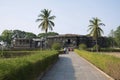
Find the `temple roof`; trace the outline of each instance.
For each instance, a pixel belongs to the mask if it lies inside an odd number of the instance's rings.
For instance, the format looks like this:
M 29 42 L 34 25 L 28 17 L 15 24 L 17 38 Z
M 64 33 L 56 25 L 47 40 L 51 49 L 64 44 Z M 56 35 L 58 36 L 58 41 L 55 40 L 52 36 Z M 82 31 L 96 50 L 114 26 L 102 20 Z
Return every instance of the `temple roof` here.
M 74 34 L 59 34 L 61 35 L 52 36 L 48 36 L 48 38 L 52 38 L 59 37 L 77 37 L 82 35 Z

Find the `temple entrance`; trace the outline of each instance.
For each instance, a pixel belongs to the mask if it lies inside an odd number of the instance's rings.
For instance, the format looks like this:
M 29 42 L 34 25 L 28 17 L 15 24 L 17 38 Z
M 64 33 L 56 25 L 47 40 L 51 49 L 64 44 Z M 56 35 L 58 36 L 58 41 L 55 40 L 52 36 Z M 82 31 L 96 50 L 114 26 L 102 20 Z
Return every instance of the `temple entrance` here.
M 71 40 L 69 38 L 67 41 L 68 45 L 71 44 Z
M 73 47 L 74 46 L 73 41 L 72 39 L 67 39 L 66 44 L 67 47 Z

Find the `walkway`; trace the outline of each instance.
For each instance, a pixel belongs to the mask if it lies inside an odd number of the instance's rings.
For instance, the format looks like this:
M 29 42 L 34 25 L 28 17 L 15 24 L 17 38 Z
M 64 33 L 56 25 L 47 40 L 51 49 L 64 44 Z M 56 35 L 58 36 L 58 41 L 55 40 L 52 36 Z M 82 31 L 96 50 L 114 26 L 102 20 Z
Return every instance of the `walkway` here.
M 80 56 L 74 53 L 75 52 L 71 52 L 68 54 L 63 54 L 58 57 L 60 57 L 58 61 L 45 75 L 42 79 L 43 80 L 113 80 L 111 79 L 110 78 L 106 76 L 94 67 L 87 62 L 87 61 L 80 57 L 78 57 Z

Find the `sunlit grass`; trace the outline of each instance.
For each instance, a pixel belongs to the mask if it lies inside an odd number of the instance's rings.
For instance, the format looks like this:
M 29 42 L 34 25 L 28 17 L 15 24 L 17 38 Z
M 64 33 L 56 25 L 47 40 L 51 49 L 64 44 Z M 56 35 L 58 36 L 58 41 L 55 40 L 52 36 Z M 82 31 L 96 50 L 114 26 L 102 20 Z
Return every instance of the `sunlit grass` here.
M 56 61 L 58 57 L 58 55 L 56 51 L 36 51 L 36 53 L 34 52 L 35 53 L 28 56 L 13 58 L 1 58 L 0 61 L 0 80 L 35 80 L 36 77 L 41 73 L 50 65 Z
M 102 70 L 106 73 L 113 77 L 114 79 L 119 80 L 120 78 L 120 58 L 115 57 L 111 55 L 108 55 L 100 53 L 91 52 L 79 50 L 75 50 L 75 52 L 79 54 L 81 56 L 89 61 L 96 66 Z

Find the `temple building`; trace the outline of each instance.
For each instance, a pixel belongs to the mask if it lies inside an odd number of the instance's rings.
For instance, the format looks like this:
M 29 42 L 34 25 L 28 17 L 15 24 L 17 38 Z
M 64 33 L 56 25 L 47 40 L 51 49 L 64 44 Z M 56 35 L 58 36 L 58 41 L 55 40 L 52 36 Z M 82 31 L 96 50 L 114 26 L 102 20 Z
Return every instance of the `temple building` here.
M 46 48 L 51 48 L 51 45 L 54 43 L 59 43 L 63 46 L 61 47 L 78 47 L 80 43 L 81 44 L 84 44 L 89 48 L 93 47 L 95 45 L 95 41 L 92 37 L 83 35 L 71 34 L 62 34 L 64 35 L 49 36 L 48 35 L 47 39 L 37 39 L 39 38 L 35 39 L 28 39 L 22 38 L 14 39 L 12 42 L 13 49 L 14 48 L 19 48 L 17 49 L 21 48 L 25 49 L 26 48 L 44 48 L 46 46 L 47 46 Z M 107 38 L 105 37 L 101 37 L 99 38 L 98 39 L 98 45 L 101 47 L 107 47 Z
M 93 47 L 96 43 L 94 39 L 90 36 L 81 35 L 73 34 L 66 34 L 62 35 L 50 36 L 47 38 L 47 40 L 49 44 L 48 46 L 50 46 L 54 43 L 56 42 L 60 43 L 63 47 L 78 47 L 80 43 L 81 44 L 84 44 L 89 48 Z M 107 38 L 105 37 L 99 37 L 98 40 L 98 45 L 101 47 L 107 47 Z
M 12 48 L 19 49 L 29 49 L 40 48 L 42 44 L 41 45 L 42 41 L 41 39 L 33 39 L 19 38 L 15 38 L 17 39 L 13 39 L 12 44 Z

